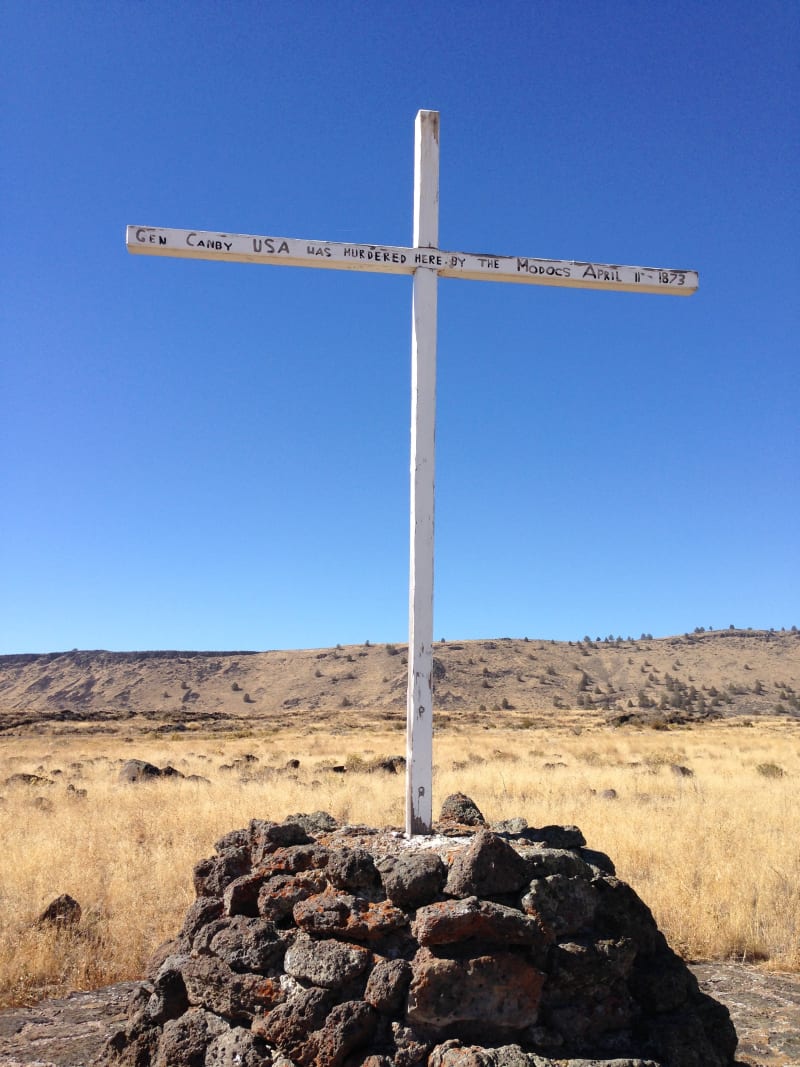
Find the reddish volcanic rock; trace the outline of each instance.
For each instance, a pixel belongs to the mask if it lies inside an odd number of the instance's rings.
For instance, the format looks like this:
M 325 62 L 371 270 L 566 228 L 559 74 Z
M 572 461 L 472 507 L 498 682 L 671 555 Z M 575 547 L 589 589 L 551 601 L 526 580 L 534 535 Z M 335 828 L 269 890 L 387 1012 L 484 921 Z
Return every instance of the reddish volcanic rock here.
M 543 948 L 554 941 L 553 933 L 535 916 L 522 915 L 518 909 L 504 906 L 472 896 L 459 900 L 438 902 L 419 909 L 412 927 L 412 932 L 421 945 L 435 945 L 460 942 L 475 939 L 499 944 L 537 946 Z
M 338 934 L 358 940 L 367 940 L 378 935 L 392 931 L 408 924 L 408 919 L 404 912 L 385 901 L 374 903 L 358 897 L 329 890 L 298 903 L 292 912 L 298 927 L 317 934 L 330 936 Z
M 525 861 L 505 839 L 482 828 L 474 836 L 470 844 L 457 855 L 450 869 L 445 889 L 449 895 L 459 897 L 470 895 L 489 897 L 515 892 L 522 888 L 529 879 Z
M 397 832 L 336 825 L 325 813 L 293 816 L 282 824 L 258 820 L 219 839 L 215 856 L 196 864 L 196 895 L 179 934 L 154 953 L 147 975 L 132 997 L 126 1025 L 111 1036 L 98 1063 L 110 1067 L 578 1067 L 733 1067 L 737 1038 L 726 1009 L 701 992 L 691 972 L 669 948 L 645 903 L 614 875 L 610 858 L 587 847 L 577 827 L 530 828 L 524 819 L 508 820 L 491 831 L 467 797 L 452 797 L 441 835 L 407 840 Z
M 505 952 L 464 959 L 439 959 L 429 949 L 421 948 L 412 963 L 413 975 L 408 998 L 407 1018 L 414 1026 L 446 1031 L 459 1024 L 478 1024 L 486 1032 L 524 1029 L 535 1024 L 545 976 L 521 957 Z

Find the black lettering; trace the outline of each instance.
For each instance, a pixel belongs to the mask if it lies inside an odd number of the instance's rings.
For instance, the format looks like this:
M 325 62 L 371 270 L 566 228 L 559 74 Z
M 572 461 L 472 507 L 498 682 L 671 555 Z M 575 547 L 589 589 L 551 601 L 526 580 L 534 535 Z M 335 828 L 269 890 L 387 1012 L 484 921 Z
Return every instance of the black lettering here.
M 289 253 L 290 251 L 288 243 L 284 240 L 283 240 L 277 250 L 278 254 L 285 253 Z
M 191 239 L 197 236 L 196 232 L 192 232 L 187 235 L 186 240 L 186 244 L 190 247 L 195 247 Z
M 553 277 L 560 277 L 567 278 L 571 277 L 571 270 L 569 266 L 556 266 L 552 264 L 538 264 L 526 258 L 517 258 L 517 271 L 535 275 L 539 275 Z

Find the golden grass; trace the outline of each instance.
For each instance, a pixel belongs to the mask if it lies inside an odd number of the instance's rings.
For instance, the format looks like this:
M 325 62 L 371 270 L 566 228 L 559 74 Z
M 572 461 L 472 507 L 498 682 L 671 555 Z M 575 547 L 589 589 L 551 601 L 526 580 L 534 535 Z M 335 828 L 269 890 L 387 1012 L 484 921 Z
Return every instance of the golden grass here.
M 149 952 L 176 931 L 193 896 L 191 877 L 193 863 L 212 851 L 214 839 L 254 817 L 280 819 L 293 812 L 325 809 L 341 820 L 400 826 L 403 820 L 403 777 L 362 771 L 360 762 L 402 750 L 403 733 L 381 728 L 314 732 L 313 726 L 245 738 L 204 738 L 186 733 L 125 743 L 125 738 L 78 736 L 67 739 L 6 739 L 0 765 L 0 783 L 18 771 L 54 776 L 55 786 L 2 786 L 0 810 L 0 1007 L 140 976 Z M 652 910 L 672 946 L 690 959 L 735 958 L 762 961 L 777 970 L 800 971 L 800 724 L 774 720 L 749 728 L 729 722 L 693 730 L 643 731 L 446 728 L 436 740 L 435 806 L 451 791 L 471 795 L 490 821 L 523 814 L 532 826 L 559 823 L 580 825 L 590 846 L 606 852 Z M 119 766 L 132 756 L 208 777 L 210 786 L 171 779 L 131 787 L 118 782 Z M 81 903 L 84 917 L 75 933 L 61 933 L 38 926 L 35 918 L 51 900 L 67 892 Z M 247 753 L 255 755 L 248 780 L 220 768 Z M 282 770 L 290 756 L 302 761 L 294 777 Z M 349 763 L 349 773 L 338 776 L 325 768 L 332 763 Z M 671 765 L 690 767 L 694 777 L 676 775 Z M 773 763 L 784 775 L 770 778 L 762 768 Z M 67 791 L 68 784 L 88 792 L 84 800 Z M 601 795 L 616 789 L 616 800 Z

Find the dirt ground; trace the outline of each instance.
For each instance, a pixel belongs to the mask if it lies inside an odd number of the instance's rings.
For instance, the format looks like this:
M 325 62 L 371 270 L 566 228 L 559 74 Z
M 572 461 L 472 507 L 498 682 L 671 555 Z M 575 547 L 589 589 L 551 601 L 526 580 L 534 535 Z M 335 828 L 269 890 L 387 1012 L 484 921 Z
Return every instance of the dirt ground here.
M 0 1013 L 0 1067 L 88 1067 L 110 1032 L 124 1019 L 128 998 L 136 983 L 123 983 L 96 991 L 74 993 L 64 999 L 47 1001 L 30 1008 L 17 1008 Z M 705 991 L 728 1006 L 739 1036 L 738 1063 L 744 1067 L 800 1067 L 800 976 L 771 973 L 739 963 L 708 963 L 691 967 Z

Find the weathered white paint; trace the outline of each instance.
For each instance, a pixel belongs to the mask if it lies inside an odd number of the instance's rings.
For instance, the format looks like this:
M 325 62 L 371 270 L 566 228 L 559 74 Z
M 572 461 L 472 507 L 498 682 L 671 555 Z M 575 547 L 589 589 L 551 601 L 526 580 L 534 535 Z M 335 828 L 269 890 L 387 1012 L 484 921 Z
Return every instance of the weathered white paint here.
M 410 836 L 432 832 L 432 665 L 433 617 L 435 396 L 436 392 L 437 274 L 435 267 L 419 266 L 414 273 L 412 312 L 412 415 L 411 420 L 409 634 L 407 714 L 406 833 Z M 437 112 L 419 111 L 415 125 L 414 248 L 436 248 L 438 241 L 439 176 L 439 116 Z
M 697 290 L 699 282 L 697 271 L 598 263 L 445 251 L 435 246 L 405 247 L 340 243 L 271 236 L 129 226 L 127 230 L 127 248 L 132 253 L 198 259 L 402 274 L 413 275 L 420 265 L 432 268 L 440 277 L 647 293 L 664 293 L 689 296 Z
M 131 253 L 234 262 L 257 263 L 413 275 L 411 482 L 409 621 L 409 657 L 407 719 L 406 827 L 408 835 L 428 835 L 432 828 L 432 683 L 434 482 L 437 292 L 438 277 L 660 294 L 690 295 L 698 289 L 699 279 L 696 271 L 443 251 L 438 248 L 439 112 L 420 111 L 415 124 L 414 247 L 351 244 L 280 237 L 134 226 L 127 227 L 127 248 Z

